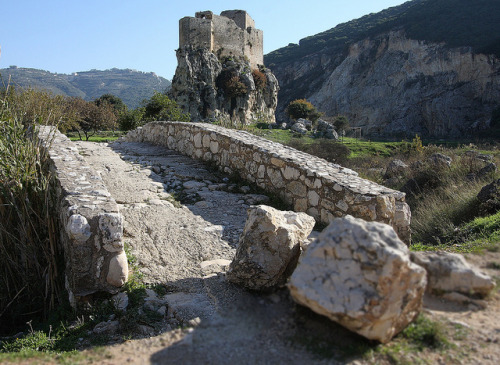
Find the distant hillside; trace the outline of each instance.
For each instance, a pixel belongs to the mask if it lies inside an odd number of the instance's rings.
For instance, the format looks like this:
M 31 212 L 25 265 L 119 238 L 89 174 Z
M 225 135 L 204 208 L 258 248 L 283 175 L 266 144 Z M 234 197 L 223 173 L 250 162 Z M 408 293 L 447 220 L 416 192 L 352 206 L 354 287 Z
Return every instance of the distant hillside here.
M 104 71 L 94 70 L 75 73 L 70 75 L 62 74 L 56 74 L 46 71 L 36 69 L 11 67 L 7 69 L 0 69 L 0 73 L 4 82 L 7 82 L 10 76 L 12 84 L 24 87 L 31 87 L 48 90 L 55 94 L 78 97 L 88 100 L 92 100 L 108 93 L 120 97 L 129 108 L 134 108 L 138 106 L 142 100 L 147 99 L 152 96 L 155 90 L 162 92 L 170 87 L 170 81 L 153 73 L 148 73 L 127 69 L 114 69 Z
M 489 128 L 491 117 L 500 106 L 500 0 L 413 0 L 400 5 L 341 24 L 325 32 L 300 40 L 299 44 L 292 44 L 265 55 L 265 63 L 275 74 L 280 84 L 277 114 L 278 120 L 285 118 L 284 110 L 291 100 L 305 98 L 312 102 L 325 116 L 346 115 L 352 127 L 358 127 L 368 135 L 420 135 L 437 137 L 464 136 Z

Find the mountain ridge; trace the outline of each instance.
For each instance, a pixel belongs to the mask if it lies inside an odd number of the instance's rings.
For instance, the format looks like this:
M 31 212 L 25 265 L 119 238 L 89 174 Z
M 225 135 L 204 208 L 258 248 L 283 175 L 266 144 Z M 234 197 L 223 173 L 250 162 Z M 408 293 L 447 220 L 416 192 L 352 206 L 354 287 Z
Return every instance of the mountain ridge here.
M 39 69 L 11 66 L 0 71 L 4 83 L 10 82 L 12 85 L 24 88 L 29 87 L 46 90 L 58 95 L 74 97 L 80 97 L 86 100 L 93 100 L 104 94 L 112 94 L 120 98 L 130 108 L 135 108 L 144 100 L 152 96 L 155 91 L 163 92 L 170 87 L 170 81 L 151 72 L 145 72 L 128 69 L 120 69 L 114 68 L 106 70 L 94 70 L 76 72 L 69 74 L 54 73 Z

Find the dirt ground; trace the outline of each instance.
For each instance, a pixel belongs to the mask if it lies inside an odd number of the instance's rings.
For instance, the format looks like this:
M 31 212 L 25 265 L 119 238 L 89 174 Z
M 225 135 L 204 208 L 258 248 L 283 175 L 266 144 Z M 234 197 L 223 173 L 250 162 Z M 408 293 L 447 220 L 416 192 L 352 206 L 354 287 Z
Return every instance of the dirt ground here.
M 472 304 L 461 304 L 447 301 L 431 296 L 426 296 L 424 313 L 433 320 L 446 323 L 452 348 L 444 350 L 428 350 L 404 353 L 401 349 L 398 359 L 391 361 L 392 356 L 384 356 L 384 350 L 367 354 L 361 346 L 361 354 L 326 358 L 316 347 L 308 347 L 308 341 L 297 341 L 296 336 L 310 337 L 314 341 L 320 341 L 331 334 L 335 339 L 329 341 L 343 343 L 350 347 L 353 341 L 366 342 L 366 341 L 335 326 L 323 322 L 328 320 L 307 312 L 307 310 L 294 308 L 294 304 L 288 301 L 285 293 L 280 293 L 271 298 L 263 297 L 259 299 L 273 306 L 266 317 L 252 312 L 264 310 L 251 305 L 247 306 L 246 318 L 236 318 L 232 326 L 217 327 L 216 323 L 201 323 L 199 327 L 173 330 L 154 337 L 128 341 L 108 347 L 91 362 L 106 364 L 235 364 L 274 364 L 283 362 L 297 364 L 311 363 L 318 364 L 379 364 L 402 363 L 452 364 L 487 364 L 496 365 L 500 363 L 500 293 L 497 288 L 494 295 L 486 299 L 487 305 L 484 309 Z M 500 263 L 500 253 L 487 252 L 483 255 L 467 254 L 468 260 L 477 265 L 492 276 L 500 277 L 499 270 L 489 269 L 490 263 Z M 251 322 L 265 320 L 279 322 L 271 326 Z M 244 341 L 235 343 L 229 337 L 242 336 Z M 288 341 L 281 331 L 287 331 L 290 335 Z M 92 357 L 96 356 L 93 350 L 88 350 Z M 255 331 L 260 334 L 256 337 L 251 334 Z M 282 301 L 281 305 L 275 305 L 277 301 Z M 285 339 L 285 346 L 279 344 Z M 282 357 L 280 351 L 286 352 Z

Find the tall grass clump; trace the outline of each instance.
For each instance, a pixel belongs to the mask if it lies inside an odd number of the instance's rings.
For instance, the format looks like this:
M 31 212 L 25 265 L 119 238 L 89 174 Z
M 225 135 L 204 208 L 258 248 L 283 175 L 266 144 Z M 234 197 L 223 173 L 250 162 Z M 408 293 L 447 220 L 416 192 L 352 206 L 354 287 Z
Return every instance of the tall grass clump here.
M 62 286 L 61 257 L 57 244 L 57 235 L 54 215 L 50 211 L 50 177 L 46 171 L 47 156 L 40 147 L 37 130 L 40 123 L 49 122 L 53 115 L 50 110 L 41 108 L 37 111 L 28 109 L 28 105 L 34 105 L 38 93 L 13 92 L 7 88 L 0 92 L 0 335 L 15 331 L 18 324 L 23 324 L 32 319 L 46 316 L 49 310 L 57 305 L 61 297 Z M 32 112 L 30 120 L 25 117 Z

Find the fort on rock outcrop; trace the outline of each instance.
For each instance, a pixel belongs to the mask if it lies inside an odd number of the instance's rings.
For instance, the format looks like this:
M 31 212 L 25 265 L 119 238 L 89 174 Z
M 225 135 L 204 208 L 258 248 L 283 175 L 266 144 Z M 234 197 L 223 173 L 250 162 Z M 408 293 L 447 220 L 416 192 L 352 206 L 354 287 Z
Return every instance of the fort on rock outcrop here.
M 206 48 L 219 57 L 243 56 L 248 58 L 251 67 L 256 68 L 260 65 L 264 65 L 263 56 L 263 32 L 255 27 L 255 22 L 245 11 L 239 10 L 223 11 L 220 16 L 214 14 L 210 11 L 197 12 L 195 18 L 191 17 L 184 17 L 179 22 L 179 48 L 183 48 L 187 46 L 191 46 L 195 48 Z
M 175 100 L 184 111 L 190 113 L 192 121 L 220 121 L 230 124 L 247 124 L 258 121 L 271 123 L 275 121 L 275 112 L 277 104 L 278 83 L 276 77 L 263 65 L 263 32 L 255 28 L 254 20 L 244 10 L 229 10 L 216 15 L 209 11 L 198 12 L 195 17 L 185 17 L 179 20 L 179 48 L 177 52 L 178 64 L 169 95 Z

